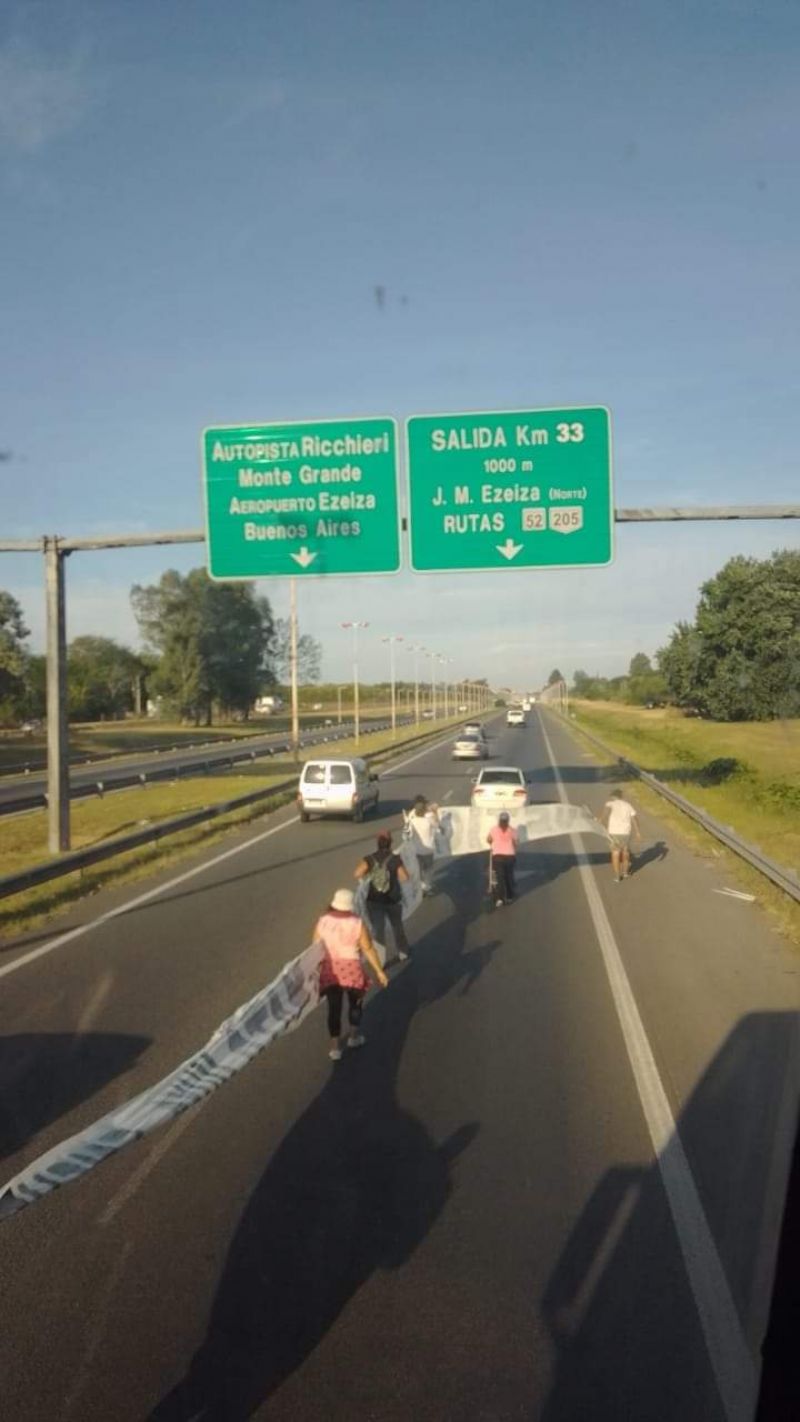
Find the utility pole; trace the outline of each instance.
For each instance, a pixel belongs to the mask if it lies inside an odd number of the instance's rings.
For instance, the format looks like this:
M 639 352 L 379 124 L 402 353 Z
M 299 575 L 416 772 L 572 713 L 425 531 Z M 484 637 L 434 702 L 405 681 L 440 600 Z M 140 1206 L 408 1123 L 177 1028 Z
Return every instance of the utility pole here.
M 390 672 L 391 694 L 391 726 L 393 739 L 396 738 L 396 726 L 397 722 L 396 713 L 396 688 L 395 665 L 395 643 L 404 641 L 403 636 L 392 635 L 381 639 L 384 644 L 388 643 L 390 647 Z
M 420 722 L 419 679 L 419 653 L 422 649 L 417 645 L 409 646 L 408 650 L 414 654 L 414 676 L 415 680 L 414 691 L 414 708 L 415 724 L 418 726 Z
M 290 578 L 290 676 L 291 698 L 291 736 L 293 756 L 296 763 L 299 757 L 299 717 L 297 647 L 298 641 L 297 604 L 297 591 L 295 578 Z
M 342 687 L 337 685 L 337 724 L 341 725 L 342 721 Z
M 47 739 L 48 761 L 47 781 L 48 815 L 48 845 L 51 855 L 70 849 L 70 824 L 66 666 L 65 592 L 64 583 L 64 553 L 56 536 L 46 536 L 44 540 L 46 598 L 47 700 Z
M 360 628 L 365 628 L 369 626 L 368 621 L 348 621 L 341 624 L 344 629 L 351 629 L 353 633 L 353 674 L 354 696 L 354 740 L 358 747 L 360 736 L 359 678 L 358 673 L 358 632 Z

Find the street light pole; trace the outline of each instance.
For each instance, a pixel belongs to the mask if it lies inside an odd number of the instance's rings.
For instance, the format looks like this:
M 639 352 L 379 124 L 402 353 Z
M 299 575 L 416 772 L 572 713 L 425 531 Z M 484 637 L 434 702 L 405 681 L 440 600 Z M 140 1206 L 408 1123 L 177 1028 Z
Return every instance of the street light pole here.
M 396 689 L 395 666 L 395 642 L 401 642 L 405 639 L 401 636 L 394 635 L 382 638 L 384 644 L 388 643 L 390 648 L 390 671 L 391 693 L 391 726 L 393 739 L 396 738 Z
M 415 723 L 418 727 L 420 720 L 419 691 L 419 652 L 422 650 L 418 645 L 408 646 L 408 650 L 414 654 L 414 675 L 415 679 L 414 696 L 414 707 Z
M 358 676 L 358 632 L 360 628 L 365 628 L 369 626 L 368 621 L 348 621 L 341 624 L 344 629 L 352 629 L 353 635 L 353 673 L 354 695 L 354 740 L 357 747 L 359 743 L 360 735 L 359 681 Z

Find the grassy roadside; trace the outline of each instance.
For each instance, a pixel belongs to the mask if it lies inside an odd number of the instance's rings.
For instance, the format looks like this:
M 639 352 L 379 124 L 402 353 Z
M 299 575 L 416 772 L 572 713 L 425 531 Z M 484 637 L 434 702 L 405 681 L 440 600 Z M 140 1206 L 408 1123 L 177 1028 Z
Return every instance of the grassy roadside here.
M 164 750 L 179 749 L 183 746 L 211 742 L 228 742 L 233 738 L 245 740 L 251 737 L 285 733 L 290 729 L 290 717 L 282 715 L 246 722 L 233 722 L 204 727 L 145 720 L 78 724 L 70 727 L 70 753 L 74 756 L 89 756 L 95 758 Z M 27 736 L 17 731 L 0 731 L 0 771 L 31 759 L 38 760 L 46 756 L 46 736 L 40 732 Z M 321 712 L 304 712 L 300 714 L 300 729 L 322 725 L 330 710 Z M 390 715 L 386 707 L 368 707 L 361 709 L 361 717 L 370 718 Z M 351 714 L 348 708 L 343 708 L 343 720 L 348 720 Z M 336 723 L 335 709 L 332 719 Z
M 143 846 L 103 863 L 0 900 L 0 942 L 30 930 L 85 897 L 111 885 L 115 886 L 138 880 L 173 863 L 272 812 L 292 798 L 293 791 L 277 791 L 274 797 L 178 834 L 157 844 Z M 72 845 L 76 850 L 108 840 L 145 825 L 156 824 L 177 815 L 255 791 L 266 790 L 296 774 L 292 760 L 271 758 L 204 777 L 117 792 L 102 799 L 75 802 L 72 807 Z M 5 875 L 51 859 L 47 849 L 47 818 L 44 810 L 0 822 L 0 862 Z M 316 757 L 347 757 L 357 754 L 390 752 L 418 733 L 413 726 L 399 732 L 396 743 L 389 732 L 361 736 L 357 750 L 353 740 L 302 748 L 300 761 Z M 436 724 L 436 734 L 462 721 L 464 717 Z
M 682 718 L 672 710 L 649 712 L 643 709 L 591 702 L 573 702 L 574 725 L 595 735 L 613 750 L 646 769 L 781 864 L 796 869 L 800 862 L 800 722 L 720 724 Z M 686 816 L 640 782 L 633 789 L 634 798 L 683 838 L 696 852 L 721 862 L 742 889 L 755 895 L 787 936 L 800 946 L 800 907 Z

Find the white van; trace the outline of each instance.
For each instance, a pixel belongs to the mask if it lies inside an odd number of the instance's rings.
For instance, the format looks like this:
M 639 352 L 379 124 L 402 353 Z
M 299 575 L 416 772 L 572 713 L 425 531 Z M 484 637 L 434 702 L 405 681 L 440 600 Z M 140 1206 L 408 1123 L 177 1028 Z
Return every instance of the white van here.
M 297 799 L 301 822 L 308 822 L 312 814 L 328 815 L 333 814 L 347 815 L 357 822 L 363 820 L 365 812 L 378 804 L 379 792 L 376 773 L 370 773 L 367 764 L 363 759 L 341 760 L 315 760 L 306 761 L 300 778 Z

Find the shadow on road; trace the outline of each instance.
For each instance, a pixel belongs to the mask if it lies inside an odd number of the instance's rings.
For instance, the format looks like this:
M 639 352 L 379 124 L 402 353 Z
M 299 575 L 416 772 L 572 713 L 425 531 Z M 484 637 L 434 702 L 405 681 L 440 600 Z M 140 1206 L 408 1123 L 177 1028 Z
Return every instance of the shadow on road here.
M 207 1334 L 186 1377 L 153 1409 L 150 1422 L 186 1422 L 196 1418 L 244 1422 L 300 1367 L 334 1325 L 353 1296 L 376 1271 L 402 1268 L 428 1233 L 454 1190 L 453 1166 L 478 1134 L 478 1123 L 466 1121 L 439 1143 L 396 1099 L 395 1085 L 404 1043 L 414 1015 L 445 994 L 475 980 L 492 953 L 463 951 L 466 925 L 478 906 L 473 894 L 467 905 L 416 943 L 410 964 L 369 1002 L 363 1021 L 369 1043 L 365 1053 L 345 1053 L 324 1087 L 278 1147 L 239 1220 L 212 1307 Z M 323 1043 L 324 1023 L 314 1023 Z
M 150 1037 L 92 1032 L 72 1034 L 29 1033 L 0 1037 L 0 1160 L 12 1156 L 45 1127 L 82 1102 L 89 1100 L 105 1085 L 131 1068 L 151 1042 Z
M 797 1097 L 797 1084 L 791 1076 L 800 1019 L 793 1011 L 750 1014 L 737 1025 L 694 1090 L 658 1163 L 619 1165 L 602 1176 L 577 1222 L 542 1296 L 542 1314 L 559 1355 L 554 1382 L 540 1422 L 613 1422 L 623 1417 L 642 1422 L 723 1422 L 725 1415 L 704 1347 L 698 1345 L 698 1305 L 678 1243 L 678 1234 L 664 1180 L 683 1147 L 712 1238 L 718 1251 L 742 1331 L 738 1340 L 722 1325 L 717 1343 L 727 1386 L 735 1391 L 740 1371 L 745 1382 L 753 1373 L 744 1331 L 751 1326 L 755 1295 L 758 1305 L 754 1331 L 759 1344 L 764 1334 L 770 1286 L 757 1282 L 763 1258 L 762 1221 L 775 1212 L 773 1163 L 778 1160 L 779 1193 L 785 1188 L 796 1114 L 791 1112 L 791 1135 L 781 1120 L 787 1089 Z M 705 1298 L 712 1332 L 724 1316 L 712 1287 Z M 690 1251 L 698 1246 L 684 1219 L 682 1229 Z M 776 1157 L 776 1138 L 786 1136 Z

